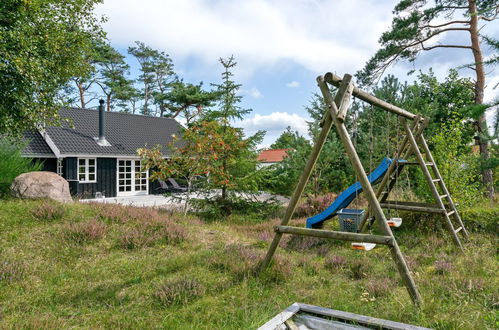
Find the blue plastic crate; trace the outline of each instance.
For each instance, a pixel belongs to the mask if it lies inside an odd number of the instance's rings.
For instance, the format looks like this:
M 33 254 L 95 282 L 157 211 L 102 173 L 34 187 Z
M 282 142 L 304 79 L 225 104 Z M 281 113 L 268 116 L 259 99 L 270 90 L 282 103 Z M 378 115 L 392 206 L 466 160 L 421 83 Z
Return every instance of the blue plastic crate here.
M 340 230 L 346 232 L 357 232 L 359 226 L 363 215 L 366 211 L 362 209 L 341 209 L 338 213 L 339 220 Z

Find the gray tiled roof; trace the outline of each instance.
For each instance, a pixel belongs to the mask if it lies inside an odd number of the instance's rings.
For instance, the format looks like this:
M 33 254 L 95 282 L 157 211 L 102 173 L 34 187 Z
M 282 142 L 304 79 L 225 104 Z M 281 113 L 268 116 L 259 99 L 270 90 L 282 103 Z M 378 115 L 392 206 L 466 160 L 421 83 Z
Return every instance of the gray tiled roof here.
M 174 119 L 136 115 L 114 112 L 105 112 L 105 137 L 112 146 L 99 146 L 94 138 L 98 136 L 99 114 L 97 110 L 83 109 L 61 109 L 60 117 L 69 119 L 70 123 L 65 123 L 60 127 L 47 127 L 46 132 L 59 150 L 62 156 L 68 155 L 101 155 L 136 156 L 138 148 L 160 145 L 164 146 L 172 141 L 172 134 L 180 135 L 183 127 Z M 162 153 L 167 154 L 165 147 Z
M 55 156 L 43 137 L 38 131 L 29 131 L 24 133 L 24 139 L 27 143 L 23 150 L 23 154 L 30 156 L 46 156 L 48 155 Z

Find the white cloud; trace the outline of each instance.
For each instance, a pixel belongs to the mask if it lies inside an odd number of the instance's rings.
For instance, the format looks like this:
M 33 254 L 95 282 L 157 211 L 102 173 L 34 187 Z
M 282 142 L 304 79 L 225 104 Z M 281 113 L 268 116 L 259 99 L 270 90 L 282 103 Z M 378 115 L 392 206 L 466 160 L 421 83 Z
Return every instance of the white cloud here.
M 136 40 L 140 40 L 151 46 L 168 52 L 176 59 L 197 58 L 206 64 L 204 69 L 209 70 L 218 65 L 217 58 L 234 54 L 239 63 L 237 70 L 250 74 L 263 67 L 270 66 L 286 61 L 290 61 L 318 73 L 332 70 L 354 72 L 362 67 L 365 62 L 377 47 L 377 38 L 388 26 L 391 19 L 392 3 L 375 0 L 367 0 L 360 2 L 348 0 L 330 0 L 322 1 L 300 0 L 264 0 L 242 1 L 218 0 L 207 1 L 201 0 L 106 0 L 99 8 L 99 12 L 106 15 L 110 20 L 104 25 L 113 44 L 125 47 L 130 45 Z
M 300 86 L 300 83 L 296 81 L 292 81 L 286 84 L 286 86 L 290 88 L 296 88 Z
M 249 94 L 252 98 L 259 99 L 263 97 L 263 94 L 256 88 L 251 88 L 248 92 L 248 96 Z
M 302 117 L 296 114 L 292 114 L 285 112 L 274 112 L 268 115 L 263 115 L 255 114 L 253 117 L 245 119 L 243 121 L 236 123 L 236 127 L 242 127 L 247 135 L 251 135 L 262 129 L 267 132 L 264 140 L 260 146 L 268 146 L 274 142 L 289 125 L 292 130 L 297 130 L 300 134 L 308 137 L 308 129 L 307 120 L 311 120 L 310 119 Z

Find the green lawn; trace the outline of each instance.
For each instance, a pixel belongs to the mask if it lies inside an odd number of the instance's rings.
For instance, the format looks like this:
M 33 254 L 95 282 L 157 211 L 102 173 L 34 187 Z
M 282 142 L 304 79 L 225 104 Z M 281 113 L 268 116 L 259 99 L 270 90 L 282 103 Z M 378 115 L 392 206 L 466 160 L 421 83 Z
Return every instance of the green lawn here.
M 472 241 L 466 244 L 466 255 L 457 253 L 446 233 L 433 226 L 429 231 L 408 223 L 395 234 L 411 268 L 424 301 L 420 311 L 413 306 L 393 264 L 388 250 L 381 247 L 369 252 L 352 251 L 347 243 L 286 237 L 271 269 L 259 277 L 253 275 L 254 266 L 266 251 L 275 220 L 252 225 L 237 223 L 204 223 L 199 220 L 150 210 L 98 205 L 75 204 L 63 207 L 40 201 L 0 200 L 0 328 L 82 328 L 255 329 L 295 301 L 439 329 L 492 329 L 498 327 L 499 275 L 497 252 L 497 233 L 489 228 L 497 227 L 498 206 L 493 207 L 494 224 L 472 232 Z M 303 224 L 304 220 L 295 220 L 296 224 Z

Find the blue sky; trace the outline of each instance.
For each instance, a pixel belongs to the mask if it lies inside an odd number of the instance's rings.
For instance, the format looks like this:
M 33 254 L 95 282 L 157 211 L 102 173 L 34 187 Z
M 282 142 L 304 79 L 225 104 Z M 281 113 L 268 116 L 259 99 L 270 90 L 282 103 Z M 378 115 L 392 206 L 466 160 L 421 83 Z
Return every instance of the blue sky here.
M 391 25 L 393 5 L 399 1 L 383 0 L 204 0 L 104 0 L 104 4 L 98 8 L 98 13 L 105 15 L 108 19 L 104 26 L 112 45 L 123 53 L 135 40 L 139 40 L 154 48 L 170 54 L 178 74 L 188 82 L 204 82 L 206 86 L 213 82 L 219 82 L 221 69 L 218 58 L 234 55 L 238 63 L 234 79 L 243 85 L 241 92 L 244 97 L 243 106 L 254 110 L 240 125 L 249 135 L 260 129 L 266 130 L 267 134 L 262 146 L 269 146 L 288 125 L 305 135 L 308 116 L 304 108 L 317 90 L 315 79 L 317 75 L 332 71 L 338 74 L 353 73 L 360 69 L 378 47 L 377 39 Z M 473 61 L 467 51 L 444 49 L 419 57 L 414 68 L 426 70 L 432 66 L 438 76 L 443 77 L 449 68 Z M 403 80 L 412 80 L 404 74 L 415 65 L 402 63 L 388 71 Z M 490 87 L 499 82 L 499 71 L 489 71 L 489 87 L 486 92 L 486 98 L 491 99 L 498 93 Z M 496 20 L 485 29 L 489 35 L 499 35 L 499 24 Z M 134 59 L 129 58 L 133 74 L 137 69 Z

